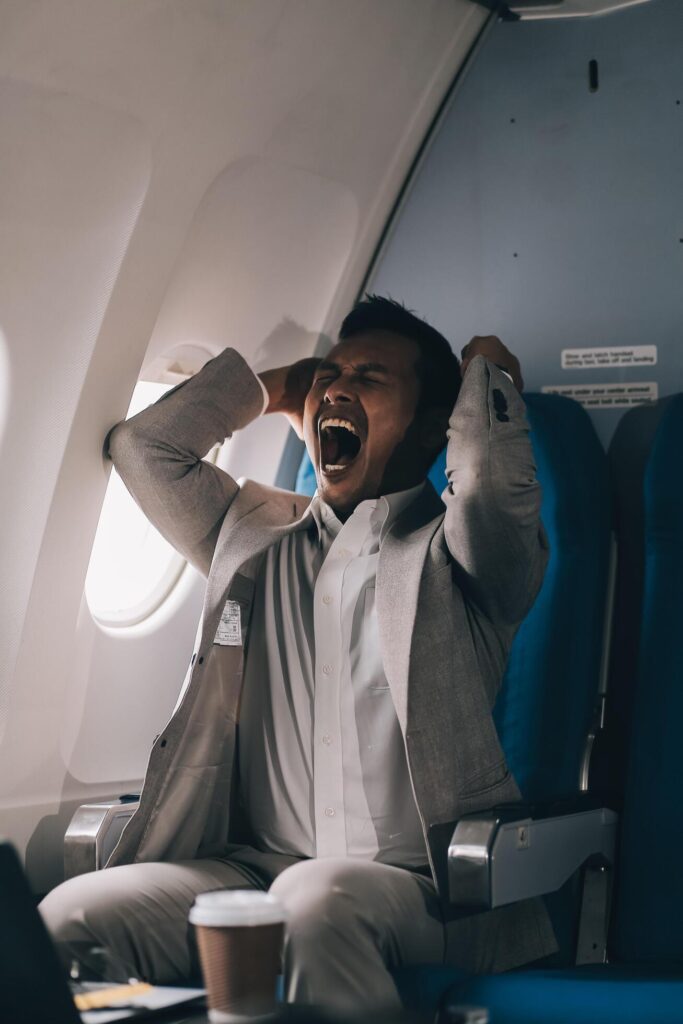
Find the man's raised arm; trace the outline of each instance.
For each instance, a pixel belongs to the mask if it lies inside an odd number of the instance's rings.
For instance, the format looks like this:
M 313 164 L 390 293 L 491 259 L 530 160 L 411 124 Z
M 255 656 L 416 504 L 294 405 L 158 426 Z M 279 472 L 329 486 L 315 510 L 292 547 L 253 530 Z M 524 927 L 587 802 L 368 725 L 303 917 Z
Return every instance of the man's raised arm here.
M 447 473 L 449 485 L 443 497 L 446 503 L 445 532 L 447 546 L 457 564 L 458 581 L 464 593 L 491 621 L 514 625 L 522 620 L 540 588 L 548 554 L 546 539 L 540 521 L 541 492 L 536 473 L 524 403 L 519 393 L 522 385 L 519 363 L 497 338 L 475 338 L 463 352 L 461 391 L 448 424 Z
M 223 518 L 238 489 L 237 483 L 224 471 L 202 460 L 215 444 L 220 443 L 259 415 L 265 404 L 264 392 L 257 378 L 242 357 L 234 350 L 226 349 L 210 361 L 194 376 L 165 394 L 160 400 L 130 419 L 117 424 L 110 432 L 105 442 L 105 448 L 126 486 L 146 516 L 170 543 L 204 575 L 208 574 Z
M 225 349 L 191 378 L 169 391 L 155 403 L 132 418 L 116 425 L 105 439 L 105 454 L 109 455 L 126 486 L 147 517 L 165 538 L 204 575 L 208 575 L 215 547 L 224 517 L 239 488 L 237 484 L 227 473 L 202 459 L 215 444 L 222 442 L 263 412 L 285 414 L 300 435 L 304 403 L 318 359 L 309 357 L 291 365 L 265 371 L 257 376 L 235 349 Z

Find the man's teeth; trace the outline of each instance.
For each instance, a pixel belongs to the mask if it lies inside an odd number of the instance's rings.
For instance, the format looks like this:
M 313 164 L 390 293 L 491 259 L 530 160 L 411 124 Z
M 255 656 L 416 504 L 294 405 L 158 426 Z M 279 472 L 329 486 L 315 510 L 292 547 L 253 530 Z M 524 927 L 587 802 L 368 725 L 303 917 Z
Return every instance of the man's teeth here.
M 327 473 L 344 469 L 347 468 L 343 465 L 326 464 L 324 467 L 324 471 Z
M 327 418 L 320 422 L 320 428 L 323 429 L 329 427 L 340 427 L 344 428 L 357 436 L 358 434 L 357 430 L 351 422 L 345 419 L 337 418 Z

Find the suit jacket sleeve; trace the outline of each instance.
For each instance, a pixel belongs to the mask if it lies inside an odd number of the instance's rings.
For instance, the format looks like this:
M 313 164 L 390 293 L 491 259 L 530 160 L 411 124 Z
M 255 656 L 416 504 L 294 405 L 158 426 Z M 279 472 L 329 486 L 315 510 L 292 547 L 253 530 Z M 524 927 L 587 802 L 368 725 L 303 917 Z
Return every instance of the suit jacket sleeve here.
M 260 414 L 264 403 L 263 392 L 258 379 L 241 356 L 234 350 L 226 349 L 204 366 L 202 370 L 167 393 L 157 402 L 130 419 L 117 424 L 109 433 L 105 442 L 105 454 L 109 455 L 126 486 L 146 516 L 170 543 L 204 575 L 208 575 L 222 520 L 240 487 L 226 472 L 202 459 L 215 444 L 220 443 Z
M 532 605 L 541 584 L 548 555 L 547 543 L 540 519 L 541 490 L 537 480 L 524 402 L 507 376 L 482 356 L 477 356 L 470 363 L 449 423 L 447 457 L 448 486 L 443 496 L 447 511 L 444 524 L 447 547 L 454 560 L 457 581 L 465 595 L 490 621 L 510 625 L 519 623 Z

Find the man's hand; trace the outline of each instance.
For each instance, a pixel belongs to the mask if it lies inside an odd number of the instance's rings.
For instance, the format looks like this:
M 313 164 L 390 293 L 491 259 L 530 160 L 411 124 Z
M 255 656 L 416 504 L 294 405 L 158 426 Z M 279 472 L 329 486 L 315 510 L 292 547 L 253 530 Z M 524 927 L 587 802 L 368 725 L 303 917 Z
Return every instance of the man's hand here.
M 517 390 L 521 393 L 524 385 L 519 361 L 496 336 L 476 336 L 462 349 L 461 358 L 461 376 L 463 380 L 468 367 L 472 359 L 477 355 L 482 355 L 495 365 L 509 373 Z
M 305 400 L 312 383 L 314 374 L 321 360 L 313 357 L 300 360 L 294 364 L 262 372 L 258 375 L 268 392 L 269 402 L 266 413 L 280 412 L 287 417 L 299 438 L 303 438 L 303 416 Z

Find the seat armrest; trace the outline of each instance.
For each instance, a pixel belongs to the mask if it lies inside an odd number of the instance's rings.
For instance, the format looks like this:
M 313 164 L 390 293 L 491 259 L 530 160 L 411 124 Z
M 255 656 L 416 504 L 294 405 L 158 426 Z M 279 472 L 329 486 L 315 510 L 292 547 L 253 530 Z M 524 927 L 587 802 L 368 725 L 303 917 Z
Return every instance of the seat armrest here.
M 456 823 L 448 846 L 447 865 L 449 899 L 452 904 L 473 910 L 490 909 L 556 891 L 587 861 L 597 861 L 609 865 L 614 863 L 617 822 L 617 814 L 587 794 L 561 802 L 508 804 L 464 816 Z
M 126 794 L 108 801 L 83 804 L 76 810 L 65 833 L 64 852 L 64 867 L 65 879 L 84 873 L 101 869 L 106 863 L 121 836 L 124 828 L 139 806 L 139 794 Z

